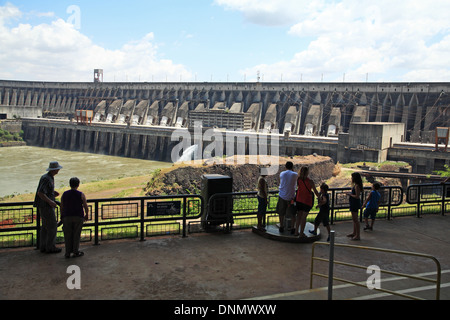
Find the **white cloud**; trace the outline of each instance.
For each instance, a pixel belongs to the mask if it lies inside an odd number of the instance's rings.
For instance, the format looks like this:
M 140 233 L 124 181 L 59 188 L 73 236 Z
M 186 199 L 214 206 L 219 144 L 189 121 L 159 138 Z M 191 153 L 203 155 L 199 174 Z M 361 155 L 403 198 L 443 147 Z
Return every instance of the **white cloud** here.
M 16 19 L 22 16 L 22 14 L 18 8 L 9 3 L 2 7 L 0 5 L 0 25 L 2 25 L 10 21 L 11 20 Z
M 222 6 L 229 10 L 236 10 L 242 12 L 246 20 L 256 24 L 269 26 L 282 25 L 288 25 L 294 23 L 323 6 L 323 0 L 258 0 L 214 0 L 215 4 Z
M 55 17 L 55 13 L 53 12 L 36 12 L 38 13 L 33 13 L 38 17 L 46 17 L 48 18 Z
M 450 20 L 447 15 L 450 10 L 450 0 L 434 0 L 430 2 L 415 0 L 377 1 L 363 0 L 214 0 L 215 4 L 229 10 L 241 12 L 246 22 L 268 27 L 284 26 L 292 40 L 291 47 L 299 49 L 292 56 L 271 64 L 251 65 L 239 72 L 246 75 L 247 81 L 255 81 L 258 70 L 266 81 L 292 81 L 320 81 L 322 77 L 324 81 L 342 81 L 344 76 L 346 81 L 365 81 L 367 74 L 370 81 L 450 81 Z M 55 17 L 54 13 L 21 12 L 16 6 L 8 3 L 0 7 L 0 79 L 67 81 L 93 81 L 93 69 L 102 68 L 105 72 L 105 81 L 174 81 L 190 81 L 194 77 L 184 66 L 164 58 L 152 32 L 137 41 L 126 43 L 118 50 L 110 50 L 98 45 L 68 22 Z M 193 37 L 189 31 L 182 31 L 180 39 L 171 44 L 176 47 Z M 24 23 L 30 15 L 34 17 L 43 17 L 48 23 L 33 24 Z M 287 48 L 279 49 L 288 52 Z M 271 39 L 267 39 L 269 47 Z
M 313 38 L 306 49 L 294 55 L 291 60 L 278 62 L 271 65 L 257 65 L 241 71 L 246 74 L 255 74 L 258 69 L 265 77 L 265 81 L 279 81 L 281 73 L 285 81 L 299 81 L 303 73 L 303 81 L 320 81 L 323 73 L 325 81 L 342 81 L 344 73 L 346 81 L 364 81 L 369 73 L 369 81 L 449 81 L 450 68 L 448 51 L 450 44 L 450 20 L 448 16 L 450 9 L 450 0 L 436 0 L 429 2 L 418 0 L 400 0 L 396 1 L 380 0 L 375 2 L 370 0 L 313 1 L 267 0 L 217 0 L 214 2 L 231 10 L 241 11 L 248 21 L 259 24 L 276 24 L 278 20 L 283 20 L 290 26 L 289 33 L 295 39 L 303 40 Z
M 148 34 L 140 40 L 127 43 L 118 50 L 109 50 L 95 44 L 86 36 L 81 33 L 71 24 L 61 19 L 54 20 L 49 24 L 42 23 L 34 26 L 22 23 L 13 27 L 9 26 L 10 22 L 19 19 L 22 15 L 18 8 L 10 4 L 0 7 L 0 78 L 7 79 L 55 81 L 93 81 L 93 70 L 97 68 L 103 68 L 105 73 L 104 81 L 158 81 L 177 81 L 181 76 L 185 79 L 189 79 L 191 75 L 184 66 L 176 64 L 169 60 L 158 60 L 158 48 L 155 44 L 153 32 Z

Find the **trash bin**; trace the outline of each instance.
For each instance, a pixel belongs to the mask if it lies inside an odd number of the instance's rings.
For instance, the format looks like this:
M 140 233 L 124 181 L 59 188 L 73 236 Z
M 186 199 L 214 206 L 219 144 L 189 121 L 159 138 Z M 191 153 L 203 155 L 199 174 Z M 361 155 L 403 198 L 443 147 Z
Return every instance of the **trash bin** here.
M 217 174 L 207 174 L 202 176 L 202 195 L 206 202 L 206 209 L 202 217 L 202 224 L 205 229 L 211 227 L 226 224 L 233 223 L 232 214 L 232 199 L 231 195 L 213 196 L 217 194 L 228 194 L 233 192 L 233 181 L 231 177 Z

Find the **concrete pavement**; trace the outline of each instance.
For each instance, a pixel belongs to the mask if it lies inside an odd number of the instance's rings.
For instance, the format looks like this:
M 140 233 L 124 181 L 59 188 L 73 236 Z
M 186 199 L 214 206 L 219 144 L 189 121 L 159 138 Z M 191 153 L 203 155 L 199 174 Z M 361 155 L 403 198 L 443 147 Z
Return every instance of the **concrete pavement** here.
M 230 234 L 193 234 L 184 239 L 179 236 L 159 238 L 149 238 L 143 242 L 132 240 L 103 242 L 98 246 L 82 244 L 85 257 L 65 259 L 63 253 L 51 255 L 43 254 L 33 248 L 0 250 L 0 299 L 39 300 L 72 299 L 91 300 L 224 300 L 255 299 L 285 300 L 294 299 L 308 300 L 327 299 L 326 279 L 313 277 L 314 291 L 309 292 L 312 244 L 279 242 L 259 236 L 250 230 L 234 231 Z M 450 293 L 448 288 L 450 264 L 450 217 L 433 215 L 418 219 L 414 217 L 397 218 L 390 221 L 376 221 L 374 231 L 361 231 L 361 241 L 353 241 L 345 236 L 352 230 L 352 222 L 342 222 L 331 227 L 336 233 L 336 243 L 375 247 L 429 254 L 437 258 L 443 271 L 443 286 L 440 299 L 450 299 Z M 418 275 L 434 273 L 436 269 L 433 262 L 413 257 L 401 257 L 374 252 L 336 248 L 335 256 L 337 260 L 360 264 L 366 266 L 377 265 L 384 269 Z M 372 296 L 376 293 L 365 288 L 349 286 L 336 281 L 333 298 L 337 300 Z M 370 275 L 365 271 L 336 266 L 335 276 L 364 283 Z M 80 271 L 80 290 L 69 290 L 67 283 L 72 274 L 69 267 L 76 265 Z M 317 255 L 327 258 L 329 246 L 321 246 L 316 249 Z M 393 280 L 394 276 L 382 276 L 381 285 L 400 283 Z M 327 274 L 327 264 L 316 262 L 314 269 Z M 433 299 L 432 290 L 424 294 L 416 293 L 427 299 Z M 326 239 L 326 230 L 322 227 L 322 239 Z M 401 282 L 401 290 L 408 290 L 407 285 Z M 412 283 L 413 287 L 431 285 Z M 377 296 L 377 299 L 391 299 L 387 296 Z

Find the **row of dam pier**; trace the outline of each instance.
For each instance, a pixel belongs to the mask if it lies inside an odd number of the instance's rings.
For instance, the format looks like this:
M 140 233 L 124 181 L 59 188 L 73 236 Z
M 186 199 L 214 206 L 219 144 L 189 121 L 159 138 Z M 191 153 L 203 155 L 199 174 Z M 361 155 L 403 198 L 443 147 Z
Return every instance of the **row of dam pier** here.
M 29 118 L 74 119 L 77 110 L 92 110 L 92 124 L 125 124 L 133 126 L 184 128 L 194 126 L 196 121 L 202 121 L 203 126 L 221 128 L 230 130 L 310 136 L 332 137 L 349 131 L 352 122 L 378 122 L 401 123 L 405 124 L 404 141 L 413 142 L 434 143 L 436 127 L 449 127 L 450 119 L 450 83 L 64 83 L 8 81 L 0 81 L 0 118 Z

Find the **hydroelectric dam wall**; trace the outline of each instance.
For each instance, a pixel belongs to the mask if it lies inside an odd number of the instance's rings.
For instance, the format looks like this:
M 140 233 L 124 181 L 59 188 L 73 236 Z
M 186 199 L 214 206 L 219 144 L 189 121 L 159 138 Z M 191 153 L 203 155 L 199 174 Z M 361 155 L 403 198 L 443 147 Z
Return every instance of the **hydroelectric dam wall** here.
M 222 113 L 227 113 L 228 118 L 210 125 L 259 132 L 283 134 L 287 131 L 294 135 L 333 137 L 341 133 L 348 133 L 351 122 L 390 122 L 405 124 L 404 141 L 413 142 L 434 143 L 435 127 L 448 126 L 450 119 L 450 83 L 74 83 L 52 82 L 28 82 L 0 80 L 0 118 L 15 118 L 36 117 L 65 119 L 74 117 L 76 110 L 93 110 L 95 123 L 129 123 L 134 125 L 161 126 L 185 128 L 189 126 L 189 118 L 206 121 L 207 116 L 204 112 Z M 229 122 L 232 115 L 236 118 Z
M 271 144 L 269 136 L 278 136 L 279 154 L 288 156 L 317 154 L 330 157 L 339 162 L 381 161 L 391 158 L 402 161 L 402 155 L 408 150 L 408 161 L 420 171 L 428 171 L 450 164 L 448 153 L 434 153 L 430 146 L 421 147 L 401 145 L 407 143 L 435 143 L 435 128 L 450 126 L 450 83 L 93 83 L 29 82 L 0 80 L 0 119 L 22 118 L 25 140 L 31 145 L 164 161 L 173 161 L 172 152 L 180 141 L 170 141 L 174 131 L 188 131 L 192 138 L 189 144 L 194 146 L 196 138 L 194 130 L 200 121 L 203 127 L 201 135 L 210 127 L 224 136 L 229 132 L 246 136 L 244 145 L 245 153 L 252 147 L 252 138 L 265 139 Z M 93 119 L 89 125 L 77 124 L 75 118 L 77 109 L 92 111 Z M 227 145 L 223 141 L 223 152 L 227 155 Z

